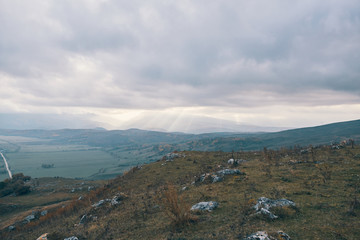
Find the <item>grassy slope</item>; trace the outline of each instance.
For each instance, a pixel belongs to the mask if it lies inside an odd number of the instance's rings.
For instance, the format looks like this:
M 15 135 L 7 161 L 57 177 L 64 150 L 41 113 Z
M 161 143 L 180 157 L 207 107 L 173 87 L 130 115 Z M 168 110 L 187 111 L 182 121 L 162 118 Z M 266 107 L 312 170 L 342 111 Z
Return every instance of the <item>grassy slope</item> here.
M 356 145 L 355 149 L 347 148 L 334 151 L 327 147 L 314 149 L 314 154 L 300 155 L 298 151 L 272 151 L 266 156 L 260 152 L 240 152 L 237 157 L 250 160 L 237 167 L 247 175 L 235 176 L 227 176 L 223 182 L 191 185 L 197 175 L 228 167 L 226 163 L 232 154 L 220 152 L 184 152 L 186 157 L 176 159 L 172 162 L 161 161 L 143 166 L 139 171 L 135 169 L 124 176 L 118 178 L 107 184 L 103 191 L 98 193 L 97 199 L 110 198 L 116 193 L 121 191 L 129 196 L 119 206 L 113 207 L 107 204 L 97 209 L 91 208 L 90 203 L 65 217 L 60 217 L 20 230 L 11 232 L 3 231 L 1 236 L 6 239 L 34 239 L 46 232 L 58 232 L 68 236 L 76 235 L 82 239 L 240 239 L 247 234 L 260 230 L 275 231 L 281 229 L 287 233 L 294 239 L 358 239 L 360 225 L 359 208 L 351 214 L 347 213 L 354 196 L 359 197 L 360 147 Z M 190 205 L 203 201 L 219 201 L 219 208 L 210 213 L 197 213 L 198 221 L 176 229 L 164 212 L 161 202 L 162 188 L 170 182 L 174 184 L 182 198 Z M 261 218 L 251 217 L 251 204 L 261 196 L 272 198 L 287 198 L 292 200 L 298 205 L 298 212 L 290 211 L 284 213 L 284 217 L 274 221 L 270 221 Z M 97 221 L 91 221 L 84 225 L 76 226 L 80 218 L 85 212 L 97 217 Z M 330 175 L 330 179 L 324 178 L 326 172 Z M 185 191 L 179 191 L 184 186 L 189 188 Z M 320 161 L 317 165 L 312 161 Z M 303 163 L 293 163 L 299 160 Z
M 342 122 L 314 127 L 294 129 L 273 133 L 268 133 L 248 135 L 238 135 L 223 137 L 216 137 L 197 140 L 192 141 L 185 144 L 181 144 L 175 145 L 175 149 L 206 151 L 215 151 L 220 150 L 224 151 L 255 150 L 260 150 L 265 147 L 269 148 L 278 149 L 282 147 L 292 147 L 296 145 L 302 146 L 328 144 L 332 142 L 339 142 L 346 139 L 352 138 L 356 141 L 360 141 L 360 120 L 356 120 L 354 121 Z
M 54 208 L 55 207 L 60 206 L 72 199 L 88 193 L 88 187 L 95 188 L 102 185 L 104 181 L 89 181 L 60 178 L 53 178 L 47 177 L 45 178 L 33 179 L 26 184 L 32 187 L 32 192 L 29 194 L 18 196 L 8 196 L 0 198 L 0 229 L 4 228 L 14 223 L 14 222 L 23 220 L 26 216 L 30 215 L 34 211 L 40 211 Z M 71 192 L 72 188 L 76 191 Z

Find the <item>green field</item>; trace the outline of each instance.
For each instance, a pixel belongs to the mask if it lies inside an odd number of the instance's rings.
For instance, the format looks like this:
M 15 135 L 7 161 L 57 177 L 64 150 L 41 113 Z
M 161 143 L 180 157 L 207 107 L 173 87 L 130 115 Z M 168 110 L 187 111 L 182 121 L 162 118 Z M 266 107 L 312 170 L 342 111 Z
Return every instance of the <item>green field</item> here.
M 98 147 L 91 147 L 84 145 L 56 145 L 50 144 L 46 141 L 34 138 L 12 137 L 6 137 L 0 136 L 0 148 L 3 150 L 13 175 L 21 172 L 34 178 L 39 177 L 52 177 L 56 176 L 72 178 L 84 178 L 99 179 L 110 178 L 120 174 L 125 170 L 129 168 L 129 163 L 131 166 L 131 159 L 112 155 Z M 3 160 L 1 158 L 0 167 L 0 180 L 5 180 L 8 176 L 4 166 Z M 50 168 L 45 168 L 41 166 L 44 165 L 54 165 Z

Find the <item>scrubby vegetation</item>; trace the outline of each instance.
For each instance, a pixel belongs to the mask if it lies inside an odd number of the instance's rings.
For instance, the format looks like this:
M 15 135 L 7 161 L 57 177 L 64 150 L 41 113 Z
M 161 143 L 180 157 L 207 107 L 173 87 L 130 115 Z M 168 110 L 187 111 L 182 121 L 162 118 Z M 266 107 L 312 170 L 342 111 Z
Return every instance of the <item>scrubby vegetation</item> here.
M 56 236 L 61 233 L 61 237 L 76 236 L 80 239 L 242 239 L 249 234 L 259 231 L 266 231 L 274 236 L 281 230 L 288 234 L 293 239 L 358 239 L 360 224 L 360 206 L 359 201 L 360 187 L 360 145 L 339 147 L 326 146 L 272 150 L 227 153 L 223 152 L 180 152 L 177 158 L 163 160 L 132 169 L 122 176 L 108 182 L 104 186 L 80 198 L 76 198 L 50 209 L 47 218 L 35 220 L 11 231 L 5 227 L 0 234 L 0 239 L 35 239 L 46 232 Z M 278 217 L 272 220 L 265 215 L 257 214 L 254 207 L 260 197 L 291 200 L 297 206 L 275 207 L 269 210 Z M 206 173 L 214 173 L 227 168 L 237 168 L 243 174 L 225 175 L 221 182 L 201 181 L 201 176 Z M 214 211 L 189 211 L 193 203 L 215 201 L 220 204 Z M 232 156 L 245 161 L 239 161 L 237 166 L 227 163 Z M 114 196 L 121 196 L 119 203 L 113 205 Z
M 0 197 L 6 196 L 12 194 L 18 195 L 22 195 L 30 192 L 30 186 L 26 186 L 25 183 L 31 179 L 29 176 L 24 176 L 21 172 L 17 174 L 13 175 L 12 179 L 7 179 L 1 182 L 0 183 Z

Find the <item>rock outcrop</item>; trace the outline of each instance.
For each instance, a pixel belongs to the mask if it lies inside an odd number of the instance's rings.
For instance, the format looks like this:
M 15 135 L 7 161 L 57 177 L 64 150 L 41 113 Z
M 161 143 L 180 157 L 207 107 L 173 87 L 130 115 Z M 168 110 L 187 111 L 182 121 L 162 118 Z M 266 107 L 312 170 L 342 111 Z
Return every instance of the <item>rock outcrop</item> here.
M 218 207 L 218 203 L 214 201 L 210 201 L 208 202 L 200 202 L 192 206 L 191 209 L 192 211 L 199 210 L 204 210 L 211 211 Z
M 260 197 L 257 201 L 256 205 L 253 207 L 256 211 L 255 215 L 261 214 L 267 216 L 271 219 L 276 219 L 279 217 L 270 212 L 270 210 L 271 208 L 276 207 L 294 207 L 296 206 L 294 202 L 286 199 L 272 200 L 268 198 L 264 197 Z
M 263 231 L 259 231 L 257 232 L 252 234 L 243 239 L 244 240 L 270 240 L 269 236 L 268 236 L 267 232 Z
M 25 223 L 29 223 L 30 221 L 35 220 L 35 215 L 31 214 L 32 215 L 28 215 L 24 220 Z
M 227 175 L 237 175 L 244 174 L 238 169 L 223 169 L 225 170 L 220 170 L 215 173 L 208 173 L 202 174 L 198 180 L 198 182 L 205 182 L 207 181 L 213 183 L 219 182 L 223 181 L 224 176 Z
M 264 197 L 260 197 L 257 201 L 257 203 L 254 207 L 257 211 L 261 209 L 262 208 L 269 210 L 273 207 L 278 207 L 291 206 L 295 207 L 296 205 L 294 202 L 286 199 L 272 200 L 268 198 Z
M 73 237 L 66 238 L 63 240 L 80 240 L 75 236 L 71 236 Z
M 291 240 L 291 238 L 287 234 L 282 231 L 274 232 L 276 233 L 269 234 L 265 231 L 259 231 L 257 232 L 252 234 L 243 239 L 244 240 Z

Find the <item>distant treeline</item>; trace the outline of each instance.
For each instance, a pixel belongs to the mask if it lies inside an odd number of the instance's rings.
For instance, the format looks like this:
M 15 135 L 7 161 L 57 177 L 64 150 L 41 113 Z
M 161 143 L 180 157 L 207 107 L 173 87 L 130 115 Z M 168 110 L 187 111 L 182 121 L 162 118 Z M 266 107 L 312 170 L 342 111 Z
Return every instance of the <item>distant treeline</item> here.
M 41 167 L 44 168 L 53 168 L 54 166 L 54 164 L 42 164 Z

